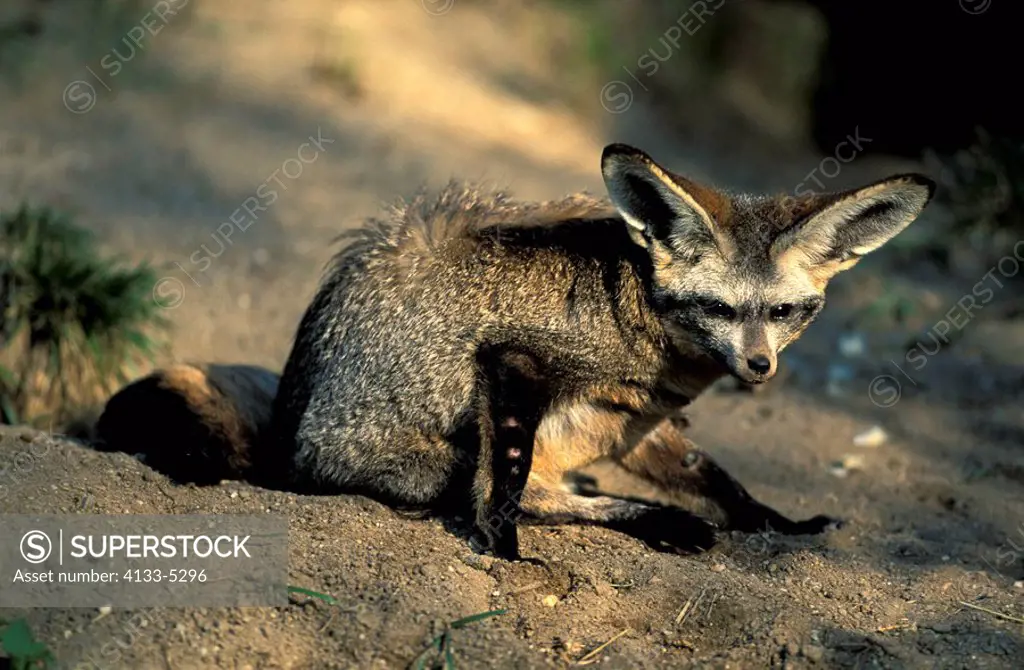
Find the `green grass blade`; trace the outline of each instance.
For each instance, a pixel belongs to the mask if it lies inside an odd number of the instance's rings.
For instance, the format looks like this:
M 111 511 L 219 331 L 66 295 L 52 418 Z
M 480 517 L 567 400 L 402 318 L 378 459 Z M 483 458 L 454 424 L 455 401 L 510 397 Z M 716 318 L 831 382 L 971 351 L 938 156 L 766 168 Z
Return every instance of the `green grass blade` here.
M 0 395 L 0 419 L 0 423 L 8 425 L 18 425 L 19 423 L 17 412 L 10 397 L 6 395 Z
M 508 612 L 506 609 L 499 609 L 484 612 L 468 616 L 453 622 L 449 625 L 453 629 L 459 629 L 476 622 L 492 617 L 502 615 Z
M 456 666 L 451 646 L 451 638 L 450 634 L 446 633 L 442 642 L 442 647 L 444 655 L 444 665 L 446 670 L 455 670 Z

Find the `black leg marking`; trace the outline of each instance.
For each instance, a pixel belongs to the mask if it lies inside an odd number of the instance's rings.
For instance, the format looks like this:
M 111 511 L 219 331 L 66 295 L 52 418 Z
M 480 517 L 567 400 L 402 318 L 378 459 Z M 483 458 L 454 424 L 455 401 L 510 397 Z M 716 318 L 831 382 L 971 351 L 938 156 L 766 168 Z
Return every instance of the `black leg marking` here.
M 541 369 L 536 360 L 529 356 L 518 352 L 490 350 L 482 353 L 482 361 L 488 380 L 489 393 L 488 403 L 490 414 L 486 421 L 490 426 L 490 464 L 480 463 L 479 467 L 490 467 L 492 471 L 490 500 L 485 531 L 489 537 L 493 554 L 511 560 L 519 559 L 519 550 L 517 522 L 523 515 L 520 504 L 532 463 L 535 436 L 542 416 L 550 401 Z

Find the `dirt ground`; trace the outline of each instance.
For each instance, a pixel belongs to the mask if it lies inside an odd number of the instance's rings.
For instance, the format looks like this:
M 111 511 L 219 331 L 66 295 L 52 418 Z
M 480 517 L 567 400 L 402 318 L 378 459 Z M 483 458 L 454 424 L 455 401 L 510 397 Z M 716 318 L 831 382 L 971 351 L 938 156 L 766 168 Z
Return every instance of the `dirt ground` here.
M 236 481 L 205 488 L 176 485 L 129 455 L 96 453 L 83 444 L 21 428 L 0 429 L 0 513 L 271 513 L 290 518 L 290 583 L 335 596 L 337 605 L 301 598 L 278 608 L 2 611 L 5 618 L 24 617 L 67 668 L 405 668 L 450 621 L 500 607 L 508 612 L 453 632 L 453 654 L 459 668 L 567 667 L 611 640 L 591 659 L 606 668 L 1013 668 L 1024 652 L 1024 453 L 1024 322 L 1000 319 L 996 307 L 1019 289 L 1004 277 L 992 303 L 958 319 L 960 340 L 913 367 L 902 356 L 907 341 L 935 347 L 929 336 L 993 266 L 968 259 L 957 274 L 906 265 L 899 249 L 882 252 L 835 282 L 821 321 L 783 357 L 783 373 L 758 394 L 722 388 L 698 400 L 692 408 L 693 436 L 759 498 L 793 518 L 828 513 L 849 523 L 821 537 L 726 534 L 711 552 L 695 556 L 664 555 L 609 529 L 523 526 L 523 554 L 545 560 L 547 567 L 480 556 L 439 520 L 414 519 L 360 496 L 313 497 L 263 490 Z M 300 5 L 262 0 L 244 9 L 205 3 L 158 35 L 114 77 L 98 65 L 108 48 L 84 62 L 54 49 L 29 86 L 9 86 L 0 109 L 2 205 L 22 196 L 63 206 L 99 234 L 106 248 L 134 259 L 153 258 L 167 271 L 157 292 L 174 324 L 173 358 L 280 366 L 337 233 L 392 199 L 455 176 L 490 181 L 527 200 L 600 187 L 600 147 L 612 140 L 636 143 L 679 171 L 732 187 L 791 190 L 822 158 L 792 150 L 783 162 L 751 140 L 742 156 L 695 139 L 684 143 L 659 134 L 638 101 L 627 113 L 587 120 L 540 92 L 558 89 L 560 74 L 547 67 L 537 43 L 559 30 L 558 18 L 535 9 L 488 15 L 465 3 L 376 0 Z M 277 202 L 232 239 L 205 271 L 190 259 L 249 197 L 275 173 L 282 182 Z M 105 78 L 87 112 L 71 113 L 60 98 L 71 82 L 90 78 L 88 66 Z M 910 166 L 866 158 L 846 165 L 829 186 L 844 186 Z M 891 296 L 905 296 L 917 311 L 900 325 L 869 310 Z M 277 173 L 310 137 L 321 137 L 319 150 L 295 178 Z M 611 468 L 594 468 L 603 488 L 644 492 Z M 877 426 L 888 436 L 880 446 L 857 446 L 854 439 Z M 928 232 L 934 213 L 914 225 Z

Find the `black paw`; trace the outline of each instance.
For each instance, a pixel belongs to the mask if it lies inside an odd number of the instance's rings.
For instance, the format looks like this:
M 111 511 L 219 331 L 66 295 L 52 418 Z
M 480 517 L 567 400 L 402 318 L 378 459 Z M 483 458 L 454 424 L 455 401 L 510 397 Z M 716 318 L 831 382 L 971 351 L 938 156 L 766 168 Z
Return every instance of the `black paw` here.
M 490 527 L 485 531 L 478 529 L 475 543 L 479 545 L 481 550 L 477 553 L 487 553 L 496 558 L 508 561 L 521 560 L 518 538 L 518 530 L 515 524 L 504 524 L 500 528 Z
M 475 554 L 488 555 L 501 560 L 512 561 L 523 560 L 519 552 L 517 532 L 511 539 L 508 535 L 498 535 L 475 527 L 468 534 L 468 543 L 470 548 Z
M 784 535 L 804 535 L 819 534 L 827 530 L 839 528 L 843 525 L 843 521 L 823 515 L 819 515 L 803 521 L 793 521 L 770 508 L 758 502 L 750 500 L 740 508 L 731 512 L 728 516 L 727 529 L 750 533 L 778 533 Z
M 610 523 L 608 527 L 622 532 L 642 541 L 655 550 L 678 553 L 700 553 L 713 547 L 717 542 L 715 534 L 717 527 L 712 522 L 679 508 L 660 506 L 647 508 L 634 518 Z

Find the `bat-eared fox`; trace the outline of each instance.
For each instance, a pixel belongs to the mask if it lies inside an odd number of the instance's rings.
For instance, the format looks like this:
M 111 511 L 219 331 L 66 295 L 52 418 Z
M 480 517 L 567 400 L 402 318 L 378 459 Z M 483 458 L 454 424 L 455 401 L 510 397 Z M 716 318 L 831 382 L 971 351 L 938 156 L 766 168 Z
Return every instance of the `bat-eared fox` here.
M 601 168 L 609 200 L 580 195 L 541 204 L 518 203 L 506 195 L 452 183 L 435 197 L 420 196 L 347 235 L 348 243 L 334 258 L 300 324 L 282 376 L 248 366 L 174 365 L 125 387 L 109 401 L 96 427 L 101 446 L 145 454 L 148 462 L 176 478 L 209 484 L 230 477 L 296 491 L 361 492 L 393 505 L 429 509 L 451 503 L 465 505 L 494 554 L 518 556 L 517 521 L 596 523 L 626 532 L 658 548 L 691 551 L 713 545 L 715 529 L 761 530 L 767 527 L 786 534 L 820 533 L 834 522 L 825 516 L 795 522 L 753 499 L 739 483 L 685 436 L 682 409 L 725 374 L 755 385 L 775 375 L 779 352 L 798 337 L 822 309 L 827 281 L 888 241 L 916 219 L 933 195 L 934 183 L 922 175 L 902 174 L 851 191 L 794 197 L 727 194 L 672 173 L 638 149 L 615 143 L 603 151 Z M 573 483 L 573 471 L 607 458 L 679 501 L 673 506 L 582 492 Z

